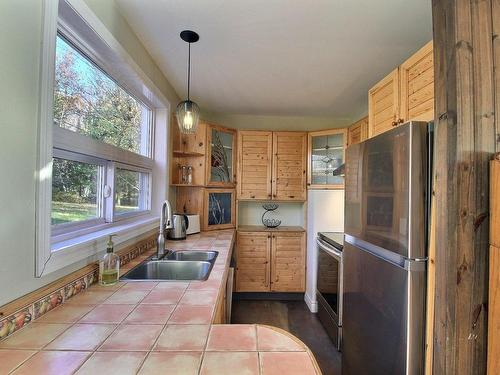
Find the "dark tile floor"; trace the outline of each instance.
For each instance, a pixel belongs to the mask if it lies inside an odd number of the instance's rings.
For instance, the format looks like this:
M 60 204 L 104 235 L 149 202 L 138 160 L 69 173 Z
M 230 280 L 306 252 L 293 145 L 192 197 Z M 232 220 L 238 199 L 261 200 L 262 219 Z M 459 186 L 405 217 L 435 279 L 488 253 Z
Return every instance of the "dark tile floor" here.
M 310 312 L 304 301 L 277 301 L 255 300 L 233 300 L 232 313 L 232 323 L 237 324 L 252 324 L 256 323 L 269 325 L 278 327 L 291 333 L 303 341 L 313 352 L 324 375 L 341 375 L 341 356 L 334 346 L 316 315 Z

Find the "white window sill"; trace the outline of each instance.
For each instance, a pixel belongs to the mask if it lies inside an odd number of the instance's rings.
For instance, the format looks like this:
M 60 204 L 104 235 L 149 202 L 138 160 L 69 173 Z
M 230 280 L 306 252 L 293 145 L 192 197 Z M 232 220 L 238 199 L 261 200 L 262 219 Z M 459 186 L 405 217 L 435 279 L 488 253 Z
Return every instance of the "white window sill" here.
M 147 215 L 136 219 L 132 221 L 123 222 L 119 222 L 113 225 L 73 238 L 52 243 L 51 248 L 51 255 L 45 266 L 43 274 L 46 275 L 81 261 L 91 262 L 96 261 L 104 254 L 109 234 L 115 234 L 113 241 L 116 247 L 159 226 L 159 216 Z

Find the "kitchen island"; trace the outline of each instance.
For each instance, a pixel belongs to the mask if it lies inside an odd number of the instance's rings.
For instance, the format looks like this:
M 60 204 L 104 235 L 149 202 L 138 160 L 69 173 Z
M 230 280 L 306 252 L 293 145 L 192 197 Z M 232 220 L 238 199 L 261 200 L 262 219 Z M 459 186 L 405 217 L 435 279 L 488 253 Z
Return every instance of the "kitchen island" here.
M 0 343 L 0 373 L 31 374 L 94 374 L 99 371 L 109 374 L 218 374 L 262 374 L 266 375 L 281 374 L 294 375 L 321 374 L 313 355 L 303 343 L 291 334 L 277 328 L 263 325 L 242 325 L 216 324 L 218 319 L 217 311 L 224 292 L 235 234 L 235 230 L 222 230 L 192 235 L 183 241 L 168 241 L 167 248 L 173 250 L 213 250 L 218 252 L 218 256 L 207 281 L 168 281 L 162 282 L 150 281 L 120 282 L 113 286 L 106 287 L 94 285 L 38 319 Z M 155 253 L 151 251 L 138 257 L 123 267 L 122 274 Z

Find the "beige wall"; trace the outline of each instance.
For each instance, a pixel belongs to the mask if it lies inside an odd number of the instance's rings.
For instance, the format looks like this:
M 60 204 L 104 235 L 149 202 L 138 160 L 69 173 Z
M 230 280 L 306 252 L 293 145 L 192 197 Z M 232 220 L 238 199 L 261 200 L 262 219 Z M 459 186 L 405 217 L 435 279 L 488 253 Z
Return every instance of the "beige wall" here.
M 0 198 L 0 306 L 34 290 L 82 266 L 78 264 L 39 279 L 34 277 L 35 242 L 35 170 L 37 154 L 37 132 L 39 88 L 40 48 L 42 37 L 42 0 L 1 0 L 0 5 L 0 49 L 2 53 L 0 61 Z M 118 12 L 115 7 L 114 1 L 86 0 L 91 8 L 115 36 L 136 62 L 169 100 L 174 107 L 179 99 L 167 80 Z
M 208 121 L 214 122 L 229 127 L 239 129 L 271 130 L 276 131 L 310 131 L 345 127 L 351 124 L 358 119 L 337 119 L 325 117 L 274 116 L 248 115 L 240 115 L 217 113 L 206 111 L 202 112 L 202 118 Z

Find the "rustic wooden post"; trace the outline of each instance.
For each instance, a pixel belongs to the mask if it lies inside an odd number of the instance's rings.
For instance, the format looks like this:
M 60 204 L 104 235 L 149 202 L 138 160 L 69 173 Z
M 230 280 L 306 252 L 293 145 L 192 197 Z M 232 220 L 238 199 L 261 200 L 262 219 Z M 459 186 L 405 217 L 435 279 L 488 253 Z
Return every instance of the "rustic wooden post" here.
M 500 109 L 499 61 L 500 0 L 432 0 L 434 33 L 436 141 L 434 187 L 435 209 L 435 297 L 433 355 L 433 374 L 486 374 L 486 350 L 488 279 L 489 179 L 488 164 L 496 148 L 500 146 L 497 138 L 500 131 L 499 120 L 494 113 Z

